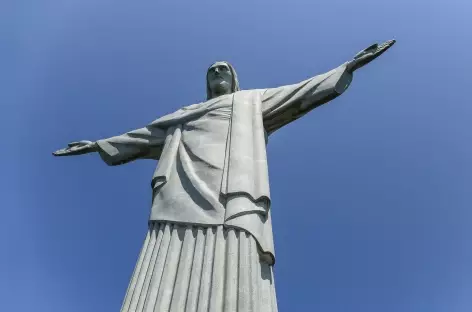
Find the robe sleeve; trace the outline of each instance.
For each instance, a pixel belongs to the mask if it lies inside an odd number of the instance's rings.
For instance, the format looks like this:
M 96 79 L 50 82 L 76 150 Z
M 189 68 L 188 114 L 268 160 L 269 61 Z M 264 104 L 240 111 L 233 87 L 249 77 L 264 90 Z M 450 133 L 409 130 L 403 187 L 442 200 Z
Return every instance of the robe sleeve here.
M 163 149 L 166 137 L 166 130 L 150 125 L 146 127 L 131 131 L 124 134 L 106 139 L 98 140 L 97 143 L 100 156 L 104 162 L 111 166 L 120 165 L 140 158 L 143 159 L 154 159 L 158 160 Z
M 327 73 L 316 76 L 296 84 L 262 90 L 262 108 L 264 127 L 268 134 L 297 119 L 317 107 L 332 100 L 344 92 L 350 84 L 352 79 L 352 74 L 346 70 L 346 63 Z

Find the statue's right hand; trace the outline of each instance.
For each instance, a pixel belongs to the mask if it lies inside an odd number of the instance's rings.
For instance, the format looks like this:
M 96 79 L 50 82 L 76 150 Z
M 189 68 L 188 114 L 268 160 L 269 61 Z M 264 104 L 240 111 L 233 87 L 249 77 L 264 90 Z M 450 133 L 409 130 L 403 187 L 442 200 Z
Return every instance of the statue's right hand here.
M 54 156 L 66 156 L 79 155 L 94 152 L 96 151 L 96 143 L 90 141 L 84 140 L 81 141 L 69 143 L 67 148 L 61 149 L 54 152 L 53 153 Z

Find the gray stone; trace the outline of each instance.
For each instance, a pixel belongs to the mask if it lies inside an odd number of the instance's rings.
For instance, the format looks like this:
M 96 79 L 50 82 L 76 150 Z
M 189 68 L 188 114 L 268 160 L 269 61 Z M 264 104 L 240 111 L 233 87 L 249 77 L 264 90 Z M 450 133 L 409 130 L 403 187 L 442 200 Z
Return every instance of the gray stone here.
M 188 227 L 185 235 L 177 234 L 156 234 L 156 227 L 150 229 L 144 245 L 154 244 L 164 237 L 172 244 L 156 248 L 173 248 L 180 253 L 168 254 L 173 263 L 165 263 L 144 250 L 136 268 L 153 262 L 160 263 L 156 271 L 175 283 L 179 290 L 174 292 L 175 296 L 185 293 L 185 298 L 171 298 L 172 289 L 161 294 L 153 283 L 157 279 L 136 270 L 129 287 L 139 287 L 148 302 L 159 302 L 166 311 L 173 301 L 182 309 L 187 295 L 182 284 L 197 283 L 189 280 L 192 274 L 200 274 L 200 271 L 192 272 L 188 262 L 195 258 L 205 262 L 204 248 L 195 255 L 192 227 L 199 227 L 202 247 L 206 239 L 214 240 L 213 228 L 231 230 L 229 236 L 217 234 L 212 257 L 221 263 L 221 275 L 207 276 L 217 285 L 226 285 L 226 293 L 204 295 L 217 301 L 200 304 L 220 307 L 220 300 L 227 307 L 237 306 L 237 301 L 246 306 L 257 307 L 256 311 L 277 311 L 271 266 L 276 261 L 272 233 L 269 184 L 266 151 L 268 137 L 283 126 L 299 118 L 315 108 L 332 100 L 343 93 L 351 83 L 354 71 L 369 63 L 390 48 L 396 42 L 392 40 L 380 45 L 374 44 L 356 54 L 353 59 L 328 72 L 295 84 L 267 89 L 241 90 L 234 68 L 228 62 L 215 62 L 207 71 L 207 101 L 191 105 L 158 119 L 146 126 L 117 136 L 96 141 L 82 141 L 70 143 L 67 148 L 55 152 L 54 156 L 67 156 L 98 152 L 104 162 L 111 166 L 123 164 L 139 159 L 154 159 L 159 161 L 152 179 L 153 200 L 150 217 L 151 224 L 159 224 L 158 228 L 168 228 Z M 235 278 L 240 274 L 253 274 L 253 265 L 249 267 L 238 265 L 231 256 L 239 257 L 243 264 L 252 259 L 249 254 L 259 253 L 260 265 L 258 276 L 239 277 L 244 280 L 264 279 L 263 272 L 267 271 L 270 282 L 256 296 L 252 293 L 245 295 L 244 290 L 226 278 Z M 256 242 L 238 250 L 238 241 L 245 235 L 249 235 Z M 122 311 L 128 311 L 129 307 L 139 302 L 126 295 Z M 186 272 L 178 272 L 176 264 L 179 260 Z M 193 288 L 190 293 L 194 302 L 197 295 Z M 213 287 L 205 291 L 221 291 Z M 143 300 L 138 306 L 147 307 Z M 264 302 L 253 302 L 269 298 Z

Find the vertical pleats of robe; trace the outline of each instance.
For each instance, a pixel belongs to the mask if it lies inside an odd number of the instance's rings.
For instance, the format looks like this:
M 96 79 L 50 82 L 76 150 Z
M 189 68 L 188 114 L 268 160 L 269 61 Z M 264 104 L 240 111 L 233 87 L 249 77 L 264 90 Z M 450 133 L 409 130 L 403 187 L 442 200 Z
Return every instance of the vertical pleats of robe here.
M 233 312 L 272 312 L 277 311 L 275 288 L 272 267 L 266 263 L 260 261 L 256 243 L 253 237 L 245 231 L 234 229 L 227 229 L 222 226 L 206 227 L 189 226 L 155 222 L 151 223 L 121 308 L 121 312 L 159 312 L 163 311 L 182 312 Z

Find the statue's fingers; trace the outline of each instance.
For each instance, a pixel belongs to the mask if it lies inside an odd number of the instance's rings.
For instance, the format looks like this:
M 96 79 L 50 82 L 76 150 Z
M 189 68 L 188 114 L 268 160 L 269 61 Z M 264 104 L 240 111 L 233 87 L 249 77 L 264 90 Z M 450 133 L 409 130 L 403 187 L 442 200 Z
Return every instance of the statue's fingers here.
M 391 40 L 393 41 L 389 41 L 381 45 L 375 53 L 378 57 L 379 56 L 388 50 L 388 49 L 392 47 L 395 42 L 395 40 Z
M 387 46 L 383 47 L 383 48 L 379 50 L 380 55 L 381 54 L 387 51 L 391 46 Z
M 389 49 L 392 46 L 396 43 L 396 40 L 390 40 L 382 44 L 382 48 L 385 50 Z
M 58 150 L 54 152 L 53 153 L 54 156 L 63 156 L 67 154 L 68 154 L 69 150 L 67 149 L 62 149 Z
M 75 142 L 68 143 L 68 146 L 71 147 L 81 144 L 82 143 L 77 141 Z

